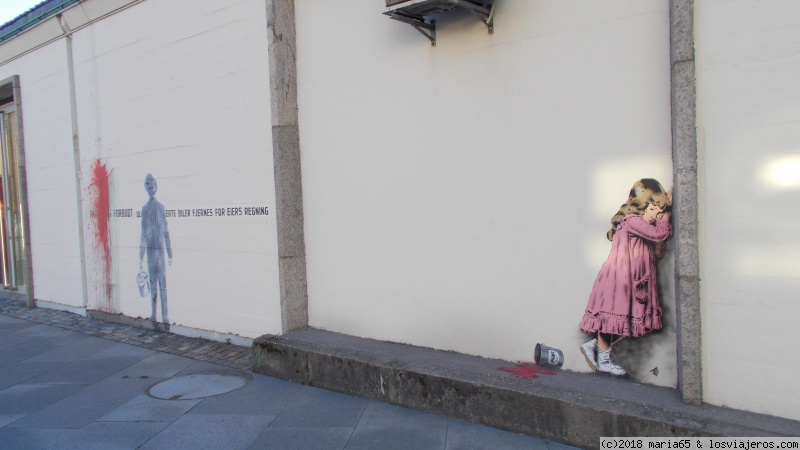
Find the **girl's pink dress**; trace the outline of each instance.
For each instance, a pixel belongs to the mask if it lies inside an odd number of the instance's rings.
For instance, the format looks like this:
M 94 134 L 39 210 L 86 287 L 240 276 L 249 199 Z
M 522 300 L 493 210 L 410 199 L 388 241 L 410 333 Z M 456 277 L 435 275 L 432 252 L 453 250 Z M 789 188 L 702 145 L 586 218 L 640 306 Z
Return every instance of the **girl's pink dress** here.
M 661 309 L 658 299 L 657 284 L 656 259 L 663 256 L 663 245 L 655 245 L 670 237 L 672 230 L 670 223 L 664 220 L 658 220 L 652 225 L 645 221 L 641 215 L 629 214 L 620 222 L 614 235 L 610 255 L 600 270 L 591 293 L 584 316 L 579 325 L 580 329 L 588 333 L 600 332 L 629 337 L 638 337 L 662 328 Z

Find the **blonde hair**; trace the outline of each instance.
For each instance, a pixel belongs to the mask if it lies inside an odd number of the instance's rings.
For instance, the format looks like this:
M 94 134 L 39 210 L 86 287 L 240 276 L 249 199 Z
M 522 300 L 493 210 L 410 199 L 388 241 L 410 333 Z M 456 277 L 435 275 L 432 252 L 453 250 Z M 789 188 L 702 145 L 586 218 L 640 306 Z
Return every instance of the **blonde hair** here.
M 628 199 L 620 208 L 618 212 L 611 218 L 612 227 L 607 233 L 608 240 L 612 240 L 618 226 L 624 217 L 630 214 L 634 214 L 643 215 L 645 211 L 650 204 L 654 204 L 667 212 L 671 206 L 671 199 L 669 194 L 657 180 L 648 178 L 644 178 L 636 181 L 630 191 Z

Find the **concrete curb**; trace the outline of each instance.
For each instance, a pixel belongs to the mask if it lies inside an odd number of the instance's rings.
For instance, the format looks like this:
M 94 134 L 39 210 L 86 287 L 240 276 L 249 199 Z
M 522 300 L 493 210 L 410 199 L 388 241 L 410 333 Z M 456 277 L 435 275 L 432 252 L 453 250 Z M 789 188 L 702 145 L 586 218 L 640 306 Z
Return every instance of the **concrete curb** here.
M 405 345 L 371 340 L 313 329 L 299 329 L 280 336 L 265 335 L 253 342 L 253 371 L 291 381 L 452 417 L 584 448 L 597 448 L 601 436 L 800 436 L 800 422 L 709 405 L 690 405 L 682 402 L 678 390 L 645 385 L 632 381 L 558 370 L 555 375 L 543 374 L 534 379 L 521 379 L 499 368 L 515 368 L 515 363 Z

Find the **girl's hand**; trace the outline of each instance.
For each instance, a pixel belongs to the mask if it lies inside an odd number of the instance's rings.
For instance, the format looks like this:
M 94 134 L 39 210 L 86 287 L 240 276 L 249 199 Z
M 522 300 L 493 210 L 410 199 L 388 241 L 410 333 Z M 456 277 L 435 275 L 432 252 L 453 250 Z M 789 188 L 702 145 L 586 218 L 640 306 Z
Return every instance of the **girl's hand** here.
M 671 220 L 671 212 L 664 212 L 663 215 L 662 220 L 664 220 L 668 222 Z

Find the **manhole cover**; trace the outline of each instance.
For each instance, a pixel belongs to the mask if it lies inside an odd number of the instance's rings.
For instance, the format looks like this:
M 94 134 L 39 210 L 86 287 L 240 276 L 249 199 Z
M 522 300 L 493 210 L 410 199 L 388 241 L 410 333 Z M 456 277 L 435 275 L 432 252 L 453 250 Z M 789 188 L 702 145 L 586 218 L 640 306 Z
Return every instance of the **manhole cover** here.
M 203 373 L 176 377 L 159 383 L 151 387 L 148 392 L 151 396 L 159 399 L 172 400 L 179 400 L 198 399 L 227 393 L 241 388 L 246 385 L 249 379 L 244 373 L 230 374 L 225 374 Z

